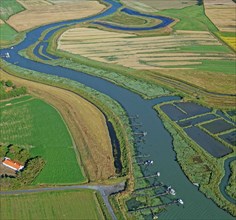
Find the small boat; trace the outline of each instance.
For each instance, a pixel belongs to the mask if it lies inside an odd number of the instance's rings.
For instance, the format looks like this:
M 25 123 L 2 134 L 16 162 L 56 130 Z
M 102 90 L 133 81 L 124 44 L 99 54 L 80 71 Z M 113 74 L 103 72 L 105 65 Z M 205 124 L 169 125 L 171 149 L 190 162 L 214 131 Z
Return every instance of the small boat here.
M 167 189 L 167 192 L 172 195 L 176 195 L 176 194 L 175 190 L 171 188 L 171 187 L 170 185 Z
M 182 199 L 178 199 L 178 203 L 182 205 L 184 204 L 183 200 Z

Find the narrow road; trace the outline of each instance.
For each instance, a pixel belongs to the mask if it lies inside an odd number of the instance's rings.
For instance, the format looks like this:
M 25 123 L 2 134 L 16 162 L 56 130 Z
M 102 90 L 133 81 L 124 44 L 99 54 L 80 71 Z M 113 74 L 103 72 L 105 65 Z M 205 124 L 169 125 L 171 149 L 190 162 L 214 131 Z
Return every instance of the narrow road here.
M 70 186 L 52 187 L 45 188 L 27 189 L 22 190 L 4 191 L 0 191 L 0 195 L 12 195 L 19 194 L 34 193 L 52 191 L 63 191 L 67 190 L 84 189 L 90 189 L 94 190 L 99 191 L 109 212 L 113 220 L 117 220 L 117 219 L 110 203 L 108 197 L 110 196 L 109 195 L 117 193 L 124 190 L 125 186 L 125 182 L 123 182 L 118 184 L 109 186 L 99 185 L 74 185 Z

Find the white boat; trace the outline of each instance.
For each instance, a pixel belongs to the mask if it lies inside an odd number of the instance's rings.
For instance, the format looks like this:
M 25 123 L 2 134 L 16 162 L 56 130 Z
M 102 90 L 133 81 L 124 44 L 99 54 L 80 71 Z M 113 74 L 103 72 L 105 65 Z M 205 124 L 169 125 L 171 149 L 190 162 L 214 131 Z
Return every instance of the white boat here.
M 170 185 L 167 189 L 168 193 L 172 195 L 176 195 L 176 194 L 175 190 L 171 188 L 171 187 Z
M 182 199 L 178 199 L 179 204 L 183 205 L 184 203 Z

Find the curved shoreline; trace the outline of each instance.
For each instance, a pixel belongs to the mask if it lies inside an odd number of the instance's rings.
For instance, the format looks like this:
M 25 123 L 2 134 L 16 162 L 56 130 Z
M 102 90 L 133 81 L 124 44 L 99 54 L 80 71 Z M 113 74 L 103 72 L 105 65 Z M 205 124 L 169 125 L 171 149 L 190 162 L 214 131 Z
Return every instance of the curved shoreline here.
M 236 200 L 230 196 L 229 195 L 226 191 L 226 188 L 228 184 L 231 173 L 230 166 L 231 162 L 236 160 L 236 157 L 231 157 L 226 160 L 225 159 L 224 166 L 225 174 L 221 181 L 219 185 L 220 190 L 223 196 L 230 202 L 234 204 L 236 204 Z

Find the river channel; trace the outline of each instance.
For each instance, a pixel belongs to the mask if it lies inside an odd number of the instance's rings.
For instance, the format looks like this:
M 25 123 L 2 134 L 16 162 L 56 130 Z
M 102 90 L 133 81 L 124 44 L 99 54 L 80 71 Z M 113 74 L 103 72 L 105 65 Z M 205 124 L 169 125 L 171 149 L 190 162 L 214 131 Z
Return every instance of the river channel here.
M 4 58 L 6 61 L 24 68 L 29 69 L 48 74 L 55 75 L 77 81 L 96 90 L 109 96 L 113 99 L 119 102 L 126 111 L 129 116 L 139 115 L 139 120 L 142 124 L 142 130 L 146 131 L 147 135 L 145 138 L 145 142 L 139 148 L 142 154 L 150 154 L 150 160 L 154 160 L 154 164 L 149 169 L 149 173 L 161 172 L 160 181 L 172 186 L 176 191 L 176 196 L 184 201 L 184 206 L 180 206 L 174 205 L 167 208 L 168 210 L 160 215 L 160 219 L 179 219 L 183 220 L 200 219 L 215 219 L 224 220 L 233 219 L 233 217 L 218 207 L 213 202 L 198 191 L 197 187 L 192 184 L 186 177 L 182 171 L 179 165 L 175 160 L 176 156 L 172 144 L 172 138 L 164 127 L 162 122 L 153 108 L 153 105 L 158 103 L 165 102 L 170 100 L 179 99 L 179 97 L 163 97 L 152 100 L 146 100 L 136 94 L 103 79 L 69 69 L 58 66 L 53 66 L 33 61 L 23 57 L 18 54 L 19 51 L 28 47 L 38 40 L 43 31 L 53 27 L 57 30 L 68 25 L 96 19 L 113 13 L 121 7 L 120 3 L 110 0 L 106 0 L 104 1 L 112 5 L 112 7 L 98 15 L 88 18 L 77 20 L 56 23 L 37 28 L 27 33 L 26 38 L 12 49 L 9 48 L 1 50 L 1 57 L 8 52 L 10 54 L 10 58 Z M 49 38 L 54 31 L 50 31 L 45 37 L 45 40 Z

